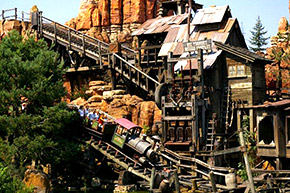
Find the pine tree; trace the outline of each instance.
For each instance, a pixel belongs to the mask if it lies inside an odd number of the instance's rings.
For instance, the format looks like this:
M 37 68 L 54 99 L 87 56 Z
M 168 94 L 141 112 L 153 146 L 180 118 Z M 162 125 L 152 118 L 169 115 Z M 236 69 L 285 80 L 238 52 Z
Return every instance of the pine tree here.
M 269 37 L 264 37 L 267 32 L 267 31 L 263 30 L 266 28 L 262 25 L 260 18 L 260 16 L 258 16 L 257 22 L 253 28 L 254 29 L 250 31 L 252 35 L 251 39 L 250 37 L 250 42 L 252 46 L 252 48 L 250 45 L 250 49 L 255 52 L 258 51 L 262 51 L 266 50 L 263 46 L 267 45 L 267 39 L 268 41 Z
M 33 160 L 44 165 L 51 164 L 54 169 L 60 168 L 59 173 L 66 168 L 62 166 L 73 162 L 80 151 L 79 145 L 72 140 L 73 132 L 77 132 L 77 122 L 79 119 L 77 112 L 70 110 L 65 103 L 61 103 L 61 99 L 65 94 L 62 78 L 64 72 L 63 65 L 60 61 L 57 53 L 49 49 L 46 43 L 42 40 L 37 41 L 32 37 L 25 39 L 14 30 L 0 42 L 0 161 L 9 168 L 9 173 L 13 176 L 22 176 L 26 168 Z M 22 108 L 25 102 L 27 108 Z

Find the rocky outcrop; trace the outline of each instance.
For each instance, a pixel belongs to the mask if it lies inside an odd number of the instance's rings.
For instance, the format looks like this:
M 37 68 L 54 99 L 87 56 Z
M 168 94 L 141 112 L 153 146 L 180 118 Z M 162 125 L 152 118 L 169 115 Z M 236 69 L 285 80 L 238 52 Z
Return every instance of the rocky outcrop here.
M 34 33 L 30 30 L 31 25 L 27 22 L 23 22 L 15 20 L 1 20 L 0 25 L 0 40 L 7 35 L 10 31 L 15 30 L 19 32 L 24 38 L 26 38 L 28 34 L 27 32 L 31 33 L 30 34 Z
M 290 65 L 290 45 L 289 36 L 290 30 L 288 27 L 288 22 L 286 18 L 282 17 L 279 22 L 278 28 L 278 32 L 276 36 L 271 37 L 271 47 L 267 49 L 267 54 L 266 54 L 268 58 L 273 60 L 274 61 L 271 65 L 266 65 L 266 79 L 267 87 L 270 89 L 274 89 L 279 87 L 282 88 L 282 92 L 287 92 L 289 95 L 288 90 L 290 87 L 289 71 Z
M 71 102 L 71 104 L 79 106 L 86 106 L 90 109 L 99 109 L 104 111 L 116 118 L 121 118 L 125 117 L 127 118 L 136 124 L 140 125 L 141 127 L 148 126 L 150 129 L 154 127 L 155 123 L 161 121 L 161 111 L 153 101 L 145 101 L 139 97 L 134 95 L 126 94 L 126 91 L 120 86 L 116 86 L 120 89 L 114 90 L 113 91 L 111 85 L 103 81 L 89 81 L 89 90 L 85 93 L 93 91 L 91 96 L 88 100 L 82 99 L 84 98 L 79 98 Z
M 32 187 L 34 193 L 46 193 L 50 192 L 50 181 L 47 175 L 47 174 L 44 173 L 38 170 L 34 169 L 27 169 L 24 175 L 24 179 L 23 181 L 27 187 Z
M 108 43 L 116 41 L 131 43 L 130 33 L 134 30 L 138 28 L 145 20 L 150 19 L 156 16 L 157 10 L 157 0 L 81 0 L 81 3 L 78 16 L 74 18 L 64 24 L 77 30 L 82 31 L 93 37 L 99 39 Z

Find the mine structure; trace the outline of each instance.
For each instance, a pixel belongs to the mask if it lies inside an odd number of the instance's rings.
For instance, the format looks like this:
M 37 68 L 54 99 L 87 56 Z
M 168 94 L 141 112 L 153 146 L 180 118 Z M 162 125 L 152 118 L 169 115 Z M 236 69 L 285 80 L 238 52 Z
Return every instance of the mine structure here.
M 157 124 L 161 131 L 160 138 L 153 136 L 142 137 L 141 132 L 142 128 L 125 118 L 117 119 L 99 110 L 99 114 L 106 114 L 110 120 L 110 124 L 105 124 L 103 129 L 85 126 L 84 131 L 93 138 L 88 143 L 95 149 L 124 169 L 119 178 L 119 184 L 126 185 L 122 177 L 128 172 L 138 177 L 139 183 L 144 188 L 154 192 L 166 191 L 171 188 L 179 192 L 181 186 L 187 187 L 193 191 L 198 190 L 209 192 L 238 192 L 247 191 L 256 192 L 255 187 L 265 183 L 273 190 L 273 180 L 288 180 L 289 169 L 287 165 L 290 155 L 289 141 L 290 137 L 289 114 L 290 103 L 288 99 L 264 102 L 270 98 L 266 95 L 265 66 L 273 61 L 248 50 L 237 19 L 232 18 L 229 6 L 215 6 L 204 8 L 194 1 L 177 0 L 177 1 L 159 1 L 159 9 L 154 12 L 157 17 L 147 20 L 134 31 L 131 35 L 137 46 L 133 49 L 116 41 L 109 44 L 47 18 L 40 11 L 30 13 L 30 27 L 37 33 L 38 37 L 43 38 L 55 46 L 68 67 L 66 79 L 73 78 L 73 74 L 106 69 L 110 70 L 113 89 L 121 79 L 130 88 L 146 99 L 153 99 L 162 111 L 162 121 Z M 247 150 L 248 145 L 243 136 L 244 129 L 257 133 L 257 153 L 264 160 L 255 168 L 250 168 Z M 236 167 L 242 160 L 245 164 L 248 180 L 243 183 L 236 183 Z M 261 167 L 265 161 L 274 166 L 275 170 L 266 170 Z M 2 12 L 3 20 L 7 20 L 7 10 Z M 253 178 L 252 172 L 259 173 L 258 177 Z M 244 126 L 242 122 L 246 122 L 249 116 L 248 126 Z M 24 13 L 20 22 L 25 23 Z M 19 19 L 15 11 L 15 20 Z

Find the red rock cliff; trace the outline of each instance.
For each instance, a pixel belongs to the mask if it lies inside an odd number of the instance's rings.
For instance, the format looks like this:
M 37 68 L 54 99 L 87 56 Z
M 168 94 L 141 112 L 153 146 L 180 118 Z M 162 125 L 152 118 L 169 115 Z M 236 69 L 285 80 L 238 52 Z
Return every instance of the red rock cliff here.
M 66 25 L 80 31 L 84 31 L 86 33 L 103 41 L 111 42 L 117 40 L 122 43 L 127 41 L 131 39 L 123 38 L 126 37 L 141 24 L 148 19 L 156 17 L 157 7 L 157 0 L 81 0 L 81 2 L 78 16 L 65 23 Z

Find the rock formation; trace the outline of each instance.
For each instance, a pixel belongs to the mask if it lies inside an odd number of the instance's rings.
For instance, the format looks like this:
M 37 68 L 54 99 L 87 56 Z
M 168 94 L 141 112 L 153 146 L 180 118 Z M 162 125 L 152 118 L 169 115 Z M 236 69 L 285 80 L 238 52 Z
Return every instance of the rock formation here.
M 23 181 L 27 187 L 33 187 L 33 192 L 38 193 L 46 193 L 50 192 L 51 187 L 50 186 L 50 181 L 47 174 L 38 170 L 30 168 L 31 169 L 27 169 L 24 175 L 24 179 Z
M 267 56 L 268 58 L 273 60 L 275 62 L 269 65 L 266 65 L 266 79 L 267 85 L 269 89 L 282 88 L 282 92 L 286 92 L 289 94 L 287 90 L 288 89 L 290 88 L 290 78 L 289 74 L 290 60 L 290 43 L 289 38 L 290 30 L 288 27 L 288 22 L 286 18 L 282 17 L 279 22 L 278 28 L 278 32 L 276 36 L 271 37 L 271 47 L 267 49 Z
M 112 90 L 112 86 L 103 81 L 89 81 L 89 90 L 86 91 L 87 94 L 91 96 L 88 100 L 82 98 L 78 98 L 70 103 L 79 106 L 86 106 L 91 110 L 95 109 L 99 109 L 106 112 L 112 116 L 116 118 L 121 118 L 125 117 L 129 119 L 136 124 L 140 125 L 141 127 L 148 126 L 150 129 L 155 126 L 155 123 L 161 121 L 161 112 L 153 101 L 145 101 L 139 97 L 134 95 L 126 94 L 126 92 L 121 85 L 117 86 L 118 90 Z
M 81 2 L 78 16 L 76 18 L 72 18 L 70 21 L 66 22 L 66 25 L 77 30 L 82 31 L 93 37 L 97 38 L 103 41 L 105 39 L 107 43 L 115 41 L 116 39 L 120 42 L 124 43 L 125 42 L 129 43 L 133 40 L 129 37 L 131 32 L 136 29 L 146 20 L 151 18 L 156 17 L 157 9 L 157 0 L 81 0 Z

